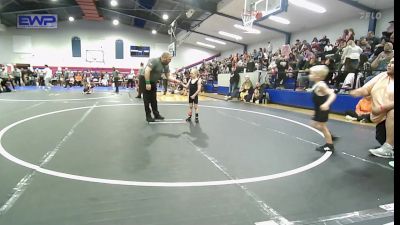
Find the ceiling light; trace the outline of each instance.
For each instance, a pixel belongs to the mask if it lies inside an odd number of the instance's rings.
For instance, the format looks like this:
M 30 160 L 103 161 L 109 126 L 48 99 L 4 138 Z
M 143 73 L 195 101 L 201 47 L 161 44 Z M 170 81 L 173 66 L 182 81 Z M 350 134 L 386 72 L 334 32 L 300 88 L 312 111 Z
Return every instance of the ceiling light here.
M 234 23 L 234 27 L 238 29 L 240 29 L 246 31 L 246 33 L 260 34 L 261 32 L 262 31 L 252 28 L 244 27 L 243 25 L 235 24 Z
M 113 23 L 114 25 L 118 25 L 119 24 L 119 20 L 115 19 L 114 18 Z
M 203 46 L 211 48 L 215 48 L 215 46 L 213 45 L 208 44 L 201 42 L 196 42 L 197 44 Z
M 205 40 L 216 43 L 224 45 L 226 45 L 226 43 L 222 41 L 210 38 L 206 37 L 208 38 L 205 38 Z
M 71 22 L 73 22 L 75 20 L 74 17 L 71 16 L 67 19 Z
M 241 40 L 242 38 L 241 36 L 237 35 L 222 31 L 217 32 L 221 35 L 223 35 L 237 40 Z
M 169 18 L 170 17 L 166 14 L 163 14 L 162 17 L 163 20 L 168 20 Z
M 306 0 L 289 0 L 290 3 L 296 5 L 296 6 L 304 8 L 309 10 L 312 11 L 319 13 L 325 13 L 326 11 L 326 9 L 325 8 L 314 3 L 310 2 Z
M 152 34 L 157 34 L 157 32 L 154 28 L 152 31 Z
M 290 21 L 284 18 L 277 16 L 272 15 L 269 17 L 267 18 L 269 19 L 279 23 L 286 24 L 286 25 L 291 23 L 290 22 Z
M 112 7 L 114 7 L 118 5 L 118 2 L 115 0 L 111 0 L 110 4 L 111 4 Z

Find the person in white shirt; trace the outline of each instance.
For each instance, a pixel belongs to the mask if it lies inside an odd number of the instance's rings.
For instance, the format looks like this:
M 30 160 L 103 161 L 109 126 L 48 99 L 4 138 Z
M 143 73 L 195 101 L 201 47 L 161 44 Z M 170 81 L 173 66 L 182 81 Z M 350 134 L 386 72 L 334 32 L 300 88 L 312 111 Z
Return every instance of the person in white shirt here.
M 45 69 L 43 71 L 44 75 L 45 89 L 50 89 L 51 87 L 51 83 L 52 75 L 53 77 L 52 70 L 47 66 L 49 65 L 45 65 Z
M 273 50 L 273 48 L 272 43 L 268 42 L 267 50 L 269 55 L 271 55 Z
M 345 65 L 345 70 L 348 71 L 352 72 L 354 70 L 358 68 L 358 64 L 360 59 L 360 56 L 363 51 L 361 48 L 362 47 L 357 46 L 353 40 L 349 40 L 347 43 L 347 45 L 343 50 L 342 58 L 342 63 L 346 64 Z
M 135 73 L 134 75 L 134 70 L 132 67 L 130 74 L 128 74 L 127 79 L 128 79 L 127 82 L 127 88 L 129 88 L 129 85 L 132 89 L 134 85 L 134 79 Z

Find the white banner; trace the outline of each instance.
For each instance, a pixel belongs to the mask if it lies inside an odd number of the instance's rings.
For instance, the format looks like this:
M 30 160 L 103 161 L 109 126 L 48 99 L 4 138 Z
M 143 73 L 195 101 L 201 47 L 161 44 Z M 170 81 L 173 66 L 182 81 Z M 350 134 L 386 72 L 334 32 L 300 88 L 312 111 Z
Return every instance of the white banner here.
M 17 28 L 32 29 L 38 28 L 40 29 L 44 28 L 45 29 L 52 29 L 57 28 L 58 18 L 56 14 L 22 14 L 17 16 Z

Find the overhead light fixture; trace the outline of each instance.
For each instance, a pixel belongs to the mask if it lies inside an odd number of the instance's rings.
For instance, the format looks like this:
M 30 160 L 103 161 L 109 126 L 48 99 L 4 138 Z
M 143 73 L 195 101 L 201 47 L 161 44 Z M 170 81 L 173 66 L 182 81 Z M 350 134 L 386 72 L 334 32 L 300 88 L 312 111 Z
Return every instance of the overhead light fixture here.
M 111 4 L 112 7 L 114 7 L 118 5 L 118 2 L 115 0 L 111 0 L 110 4 Z
M 168 20 L 169 18 L 170 17 L 166 14 L 163 14 L 162 17 L 163 20 Z
M 224 45 L 226 45 L 226 43 L 222 41 L 210 38 L 206 37 L 208 38 L 205 38 L 205 40 L 216 43 Z
M 152 34 L 157 34 L 157 32 L 154 28 L 152 31 Z
M 215 46 L 213 45 L 208 44 L 201 42 L 196 42 L 197 44 L 202 46 L 211 48 L 215 48 Z
M 113 23 L 114 25 L 118 25 L 119 24 L 119 20 L 115 19 L 114 18 Z
M 325 13 L 326 11 L 326 9 L 325 8 L 314 3 L 310 2 L 306 0 L 289 0 L 290 3 L 296 5 L 296 6 L 304 8 L 309 10 L 312 11 L 319 13 Z
M 287 24 L 286 25 L 290 24 L 290 21 L 284 18 L 277 16 L 272 15 L 269 17 L 267 18 L 269 19 L 276 22 L 283 24 Z
M 73 22 L 75 20 L 74 17 L 71 16 L 67 19 L 71 22 Z
M 222 31 L 217 32 L 221 35 L 229 37 L 237 40 L 241 40 L 242 38 L 241 36 L 237 35 Z
M 240 29 L 246 31 L 246 33 L 260 34 L 261 32 L 262 31 L 252 28 L 248 28 L 242 25 L 236 24 L 234 24 L 234 27 L 238 29 Z

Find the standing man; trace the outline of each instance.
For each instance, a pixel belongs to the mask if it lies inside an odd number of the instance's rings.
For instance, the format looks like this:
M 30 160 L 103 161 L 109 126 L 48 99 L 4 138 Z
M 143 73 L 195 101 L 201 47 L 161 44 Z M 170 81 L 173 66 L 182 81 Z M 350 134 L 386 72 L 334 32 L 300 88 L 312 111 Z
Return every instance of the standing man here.
M 269 58 L 270 60 L 272 56 L 273 47 L 271 42 L 270 44 L 270 40 L 268 43 L 267 50 Z
M 53 76 L 52 71 L 47 64 L 46 66 L 45 64 L 45 68 L 43 72 L 44 72 L 44 76 L 45 90 L 50 90 L 52 85 L 51 86 L 51 82 L 52 76 Z
M 127 83 L 127 88 L 129 88 L 129 85 L 132 89 L 134 85 L 134 79 L 133 81 L 135 74 L 134 75 L 134 70 L 132 67 L 130 74 L 126 77 L 128 78 Z
M 172 57 L 169 52 L 165 52 L 158 58 L 149 59 L 149 60 L 145 69 L 144 74 L 144 78 L 145 79 L 141 78 L 140 86 L 146 88 L 142 88 L 143 92 L 144 106 L 145 107 L 146 119 L 147 122 L 155 122 L 156 119 L 161 120 L 165 119 L 160 114 L 158 110 L 157 99 L 157 83 L 161 78 L 161 74 L 165 74 L 166 78 L 170 81 L 174 82 L 181 83 L 181 82 L 171 77 L 168 64 L 171 62 Z M 151 115 L 152 111 L 154 115 L 153 119 Z M 151 109 L 149 107 L 151 104 Z
M 137 94 L 136 98 L 141 98 L 143 92 L 144 86 L 140 84 L 145 83 L 144 77 L 145 71 L 145 70 L 143 62 L 141 62 L 140 64 L 139 73 L 138 71 L 139 76 L 138 74 L 139 79 L 138 80 L 138 84 L 136 85 L 138 94 Z
M 116 90 L 115 89 L 116 94 L 119 94 L 119 88 L 120 82 L 119 71 L 114 68 L 116 67 L 111 68 L 113 69 L 112 73 L 115 86 Z
M 14 65 L 14 69 L 13 73 L 15 84 L 16 85 L 18 84 L 21 88 L 21 70 Z

